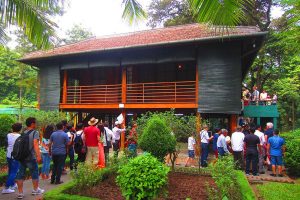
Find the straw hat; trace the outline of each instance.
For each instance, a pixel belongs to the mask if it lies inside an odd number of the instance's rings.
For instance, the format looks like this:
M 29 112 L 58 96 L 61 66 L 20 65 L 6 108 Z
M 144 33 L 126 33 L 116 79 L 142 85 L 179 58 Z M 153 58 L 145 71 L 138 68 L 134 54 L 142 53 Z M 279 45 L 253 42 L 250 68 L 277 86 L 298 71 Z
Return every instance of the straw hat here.
M 89 120 L 88 124 L 91 126 L 93 126 L 97 124 L 99 120 L 93 117 Z

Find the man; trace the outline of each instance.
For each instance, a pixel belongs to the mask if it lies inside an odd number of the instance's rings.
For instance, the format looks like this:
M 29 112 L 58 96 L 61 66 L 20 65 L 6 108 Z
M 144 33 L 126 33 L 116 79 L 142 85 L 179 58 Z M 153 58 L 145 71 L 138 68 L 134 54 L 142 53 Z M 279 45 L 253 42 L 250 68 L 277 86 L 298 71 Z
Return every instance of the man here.
M 41 161 L 41 156 L 39 148 L 39 132 L 35 130 L 36 126 L 36 119 L 32 117 L 30 117 L 26 119 L 26 124 L 27 128 L 24 132 L 23 134 L 29 134 L 29 149 L 31 150 L 31 154 L 23 161 L 20 161 L 19 170 L 16 177 L 16 181 L 18 186 L 18 189 L 19 193 L 17 197 L 19 199 L 23 199 L 24 195 L 23 190 L 23 182 L 25 178 L 26 170 L 28 167 L 29 169 L 31 174 L 32 182 L 33 186 L 32 195 L 39 195 L 44 193 L 44 190 L 39 188 L 39 178 L 38 165 Z
M 243 129 L 239 126 L 237 126 L 236 130 L 233 134 L 232 132 L 231 141 L 232 149 L 235 163 L 236 169 L 244 169 L 243 153 L 244 147 L 244 141 L 245 135 L 241 132 L 242 130 Z
M 212 136 L 214 136 L 213 141 L 213 147 L 214 153 L 216 158 L 218 158 L 218 149 L 217 144 L 218 138 L 221 133 L 221 129 L 220 128 L 216 128 L 215 130 L 215 134 Z
M 207 131 L 208 131 L 208 127 L 209 126 L 205 125 L 204 124 L 203 129 L 200 133 L 201 145 L 201 155 L 200 166 L 203 167 L 207 167 L 208 163 L 207 165 L 207 160 L 209 148 L 209 143 L 213 138 L 213 136 L 209 137 L 209 135 Z
M 121 123 L 117 121 L 115 122 L 115 126 L 112 130 L 114 137 L 113 149 L 115 158 L 119 157 L 118 156 L 119 151 L 120 147 L 120 137 L 122 132 L 127 130 L 124 127 L 122 130 L 121 125 Z
M 84 131 L 84 143 L 87 148 L 87 153 L 85 162 L 90 165 L 97 165 L 99 161 L 99 151 L 98 144 L 100 141 L 100 131 L 96 126 L 99 120 L 93 117 L 88 121 L 89 127 L 85 128 Z
M 134 122 L 133 121 L 131 130 L 128 136 L 128 149 L 130 153 L 130 157 L 136 157 L 137 155 L 137 144 L 138 136 L 136 131 L 137 125 L 137 124 L 138 123 Z
M 264 133 L 261 132 L 261 126 L 259 125 L 257 125 L 254 135 L 258 136 L 260 140 L 261 152 L 261 154 L 259 154 L 259 161 L 258 166 L 259 172 L 260 174 L 264 174 L 265 172 L 264 166 L 265 150 L 265 142 L 266 144 L 265 140 Z
M 105 163 L 108 163 L 109 161 L 109 149 L 111 148 L 112 144 L 112 142 L 114 142 L 113 132 L 108 127 L 108 123 L 107 121 L 103 124 L 104 126 L 104 144 L 103 142 L 104 147 L 105 159 Z
M 50 137 L 49 153 L 52 157 L 53 163 L 51 180 L 51 184 L 59 184 L 64 183 L 60 180 L 62 172 L 64 168 L 68 145 L 70 145 L 70 140 L 67 133 L 66 134 L 64 130 L 64 126 L 62 122 L 58 122 L 60 123 L 56 124 L 57 131 L 53 132 Z
M 271 158 L 272 172 L 271 176 L 276 176 L 276 165 L 278 168 L 278 176 L 280 177 L 284 176 L 282 174 L 282 164 L 283 166 L 282 157 L 284 156 L 285 150 L 285 143 L 284 139 L 279 136 L 279 130 L 275 130 L 274 132 L 274 136 L 268 139 L 267 149 L 267 153 L 268 157 L 270 154 Z
M 257 171 L 258 157 L 258 150 L 259 148 L 259 153 L 261 153 L 261 150 L 260 141 L 258 137 L 259 136 L 254 135 L 255 129 L 255 127 L 250 127 L 250 134 L 245 136 L 244 141 L 244 145 L 246 149 L 246 175 L 249 175 L 250 171 L 250 162 L 252 165 L 252 172 L 253 176 L 257 176 L 259 175 Z
M 247 135 L 250 134 L 250 130 L 249 132 L 250 127 L 249 124 L 244 124 L 243 127 L 243 131 L 242 131 L 244 134 L 245 137 Z
M 272 137 L 274 132 L 273 127 L 273 123 L 269 122 L 266 124 L 266 130 L 264 134 L 265 134 L 265 141 L 269 141 L 267 140 Z
M 260 91 L 258 91 L 256 86 L 253 86 L 253 92 L 251 96 L 252 96 L 252 101 L 256 102 L 259 101 L 259 96 L 260 98 L 259 92 Z
M 221 132 L 220 136 L 218 137 L 217 144 L 218 152 L 220 156 L 225 156 L 225 154 L 229 154 L 229 151 L 227 147 L 226 137 L 228 133 L 229 132 L 225 129 L 222 129 Z

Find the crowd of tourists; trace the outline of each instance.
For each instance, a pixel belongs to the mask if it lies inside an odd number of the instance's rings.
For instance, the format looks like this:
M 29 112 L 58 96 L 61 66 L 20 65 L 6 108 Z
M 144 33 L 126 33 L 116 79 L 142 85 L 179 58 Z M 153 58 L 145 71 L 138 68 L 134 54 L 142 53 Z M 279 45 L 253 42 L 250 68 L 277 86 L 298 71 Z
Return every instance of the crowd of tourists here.
M 277 96 L 275 92 L 271 97 L 270 93 L 269 95 L 266 90 L 262 90 L 261 93 L 255 85 L 252 89 L 252 93 L 246 88 L 243 89 L 242 94 L 242 98 L 244 105 L 244 106 L 253 105 L 259 105 L 257 104 L 266 105 L 276 105 L 277 103 Z
M 75 128 L 65 120 L 59 122 L 55 125 L 51 124 L 45 127 L 42 136 L 36 129 L 37 120 L 31 117 L 26 120 L 26 127 L 24 131 L 21 123 L 16 123 L 12 125 L 12 133 L 7 133 L 7 151 L 8 175 L 5 187 L 2 191 L 3 194 L 13 193 L 18 190 L 17 198 L 22 200 L 24 196 L 23 187 L 23 182 L 26 177 L 26 170 L 29 169 L 33 186 L 32 195 L 44 194 L 44 190 L 39 187 L 39 177 L 45 180 L 49 180 L 51 184 L 62 184 L 61 176 L 65 171 L 65 162 L 67 157 L 69 157 L 70 163 L 69 162 L 70 170 L 76 170 L 79 162 L 84 163 L 102 168 L 109 162 L 109 157 L 110 148 L 113 148 L 113 156 L 117 158 L 120 148 L 120 137 L 122 132 L 126 130 L 123 123 L 116 121 L 112 130 L 109 127 L 108 121 L 103 123 L 93 117 L 88 122 L 88 126 L 85 128 L 83 123 L 78 123 Z M 131 156 L 137 156 L 137 135 L 136 131 L 137 125 L 133 123 L 126 142 Z M 51 177 L 50 174 L 51 159 L 53 161 Z M 42 163 L 40 174 L 38 164 Z M 75 160 L 75 154 L 77 154 L 77 159 Z
M 201 148 L 201 154 L 199 163 L 200 167 L 207 167 L 208 163 L 209 143 L 212 142 L 213 149 L 216 159 L 228 155 L 233 155 L 235 163 L 237 169 L 245 170 L 246 175 L 250 175 L 251 172 L 253 176 L 259 176 L 259 174 L 264 174 L 268 168 L 272 170 L 271 176 L 275 176 L 282 177 L 283 159 L 285 151 L 285 142 L 283 138 L 279 136 L 279 131 L 273 129 L 273 124 L 270 122 L 266 124 L 266 128 L 263 133 L 260 125 L 255 126 L 254 124 L 237 127 L 230 138 L 226 129 L 216 129 L 214 134 L 210 135 L 208 130 L 208 126 L 204 126 L 202 131 L 200 132 Z M 193 136 L 188 137 L 188 158 L 186 162 L 186 167 L 189 163 L 194 167 L 194 163 L 196 142 Z

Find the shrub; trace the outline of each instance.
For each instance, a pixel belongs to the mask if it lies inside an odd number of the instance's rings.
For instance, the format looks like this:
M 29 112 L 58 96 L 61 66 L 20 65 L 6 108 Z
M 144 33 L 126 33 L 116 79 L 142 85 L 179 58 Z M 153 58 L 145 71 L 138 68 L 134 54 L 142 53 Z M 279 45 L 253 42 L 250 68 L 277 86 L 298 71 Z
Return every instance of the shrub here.
M 7 163 L 6 159 L 7 155 L 6 157 L 6 152 L 5 148 L 0 148 L 0 168 L 4 167 L 4 165 L 5 167 Z
M 0 147 L 3 147 L 4 146 L 6 141 L 6 137 L 9 132 L 11 132 L 11 128 L 12 124 L 16 122 L 16 120 L 14 116 L 10 115 L 0 115 Z
M 171 134 L 171 129 L 166 125 L 165 121 L 157 116 L 152 116 L 148 121 L 143 133 L 141 137 L 139 138 L 138 143 L 142 150 L 143 150 L 150 153 L 162 162 L 164 161 L 165 156 L 169 153 L 175 152 L 176 150 L 176 141 L 175 136 Z
M 136 199 L 153 199 L 159 196 L 163 190 L 165 185 L 167 184 L 167 175 L 170 169 L 164 165 L 160 162 L 154 157 L 149 154 L 145 154 L 132 159 L 118 170 L 118 175 L 116 179 L 117 183 L 120 187 L 123 195 L 127 200 Z

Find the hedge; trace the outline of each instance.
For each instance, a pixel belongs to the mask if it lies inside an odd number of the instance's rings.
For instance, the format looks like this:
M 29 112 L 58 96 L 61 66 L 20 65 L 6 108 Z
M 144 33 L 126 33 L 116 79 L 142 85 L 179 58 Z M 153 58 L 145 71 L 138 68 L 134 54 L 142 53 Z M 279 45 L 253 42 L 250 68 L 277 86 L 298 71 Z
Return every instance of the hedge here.
M 260 196 L 262 196 L 263 199 L 272 200 L 277 200 L 281 199 L 288 200 L 300 199 L 300 185 L 298 184 L 278 183 L 266 183 L 262 185 L 257 185 L 257 188 L 259 192 Z
M 243 200 L 251 200 L 256 199 L 255 195 L 245 175 L 243 171 L 236 171 L 236 181 L 239 191 L 242 195 Z

